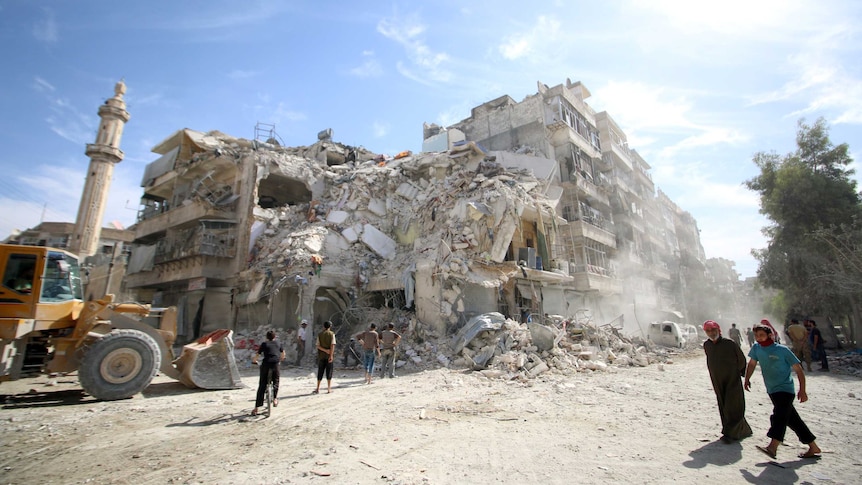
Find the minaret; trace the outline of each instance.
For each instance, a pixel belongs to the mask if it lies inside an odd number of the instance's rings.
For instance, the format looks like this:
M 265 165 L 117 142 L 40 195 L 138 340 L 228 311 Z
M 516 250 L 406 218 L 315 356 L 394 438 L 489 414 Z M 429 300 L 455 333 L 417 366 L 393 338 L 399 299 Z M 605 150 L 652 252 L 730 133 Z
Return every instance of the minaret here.
M 87 144 L 85 153 L 91 160 L 89 166 L 72 237 L 70 243 L 70 251 L 83 258 L 97 253 L 105 207 L 115 164 L 121 162 L 125 155 L 119 148 L 124 126 L 130 117 L 125 108 L 123 97 L 127 88 L 122 80 L 115 85 L 115 95 L 107 101 L 97 110 L 101 120 L 95 143 Z

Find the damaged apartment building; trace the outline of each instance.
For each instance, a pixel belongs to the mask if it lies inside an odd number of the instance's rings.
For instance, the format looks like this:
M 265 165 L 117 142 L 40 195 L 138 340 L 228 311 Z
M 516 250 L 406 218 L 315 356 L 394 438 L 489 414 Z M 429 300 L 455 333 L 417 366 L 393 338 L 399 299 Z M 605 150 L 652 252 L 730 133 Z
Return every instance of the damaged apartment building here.
M 447 128 L 425 125 L 423 152 L 386 156 L 331 141 L 331 131 L 321 132 L 316 143 L 306 147 L 283 147 L 273 130 L 259 129 L 252 140 L 185 129 L 176 132 L 152 149 L 162 157 L 148 165 L 142 182 L 143 196 L 124 285 L 142 301 L 179 307 L 179 339 L 189 341 L 215 328 L 247 329 L 267 325 L 290 330 L 306 318 L 316 331 L 325 319 L 346 327 L 364 326 L 363 309 L 405 308 L 430 331 L 440 335 L 450 334 L 476 315 L 494 311 L 515 319 L 548 314 L 569 316 L 588 308 L 600 323 L 623 325 L 680 308 L 680 254 L 687 251 L 704 260 L 697 234 L 676 205 L 656 195 L 647 163 L 626 145 L 625 135 L 606 113 L 595 114 L 584 101 L 590 94 L 582 84 L 567 82 L 565 86 L 539 86 L 539 92 L 518 103 L 506 96 L 474 108 L 471 118 Z

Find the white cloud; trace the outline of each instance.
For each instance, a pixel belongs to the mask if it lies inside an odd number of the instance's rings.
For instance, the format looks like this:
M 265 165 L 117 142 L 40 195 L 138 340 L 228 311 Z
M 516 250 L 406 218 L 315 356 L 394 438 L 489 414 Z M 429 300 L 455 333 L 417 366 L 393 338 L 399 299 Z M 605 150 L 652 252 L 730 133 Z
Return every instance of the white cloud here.
M 363 51 L 362 56 L 366 59 L 358 66 L 350 69 L 349 73 L 355 77 L 364 78 L 380 77 L 383 73 L 383 70 L 373 51 Z
M 654 13 L 666 19 L 669 25 L 680 31 L 693 34 L 703 37 L 710 34 L 722 34 L 737 40 L 766 39 L 780 39 L 789 40 L 803 31 L 812 29 L 820 9 L 815 2 L 802 0 L 725 0 L 721 2 L 693 2 L 686 0 L 633 0 L 630 5 L 641 10 Z
M 736 271 L 745 277 L 756 275 L 758 263 L 751 253 L 751 249 L 760 249 L 767 246 L 767 242 L 760 230 L 768 222 L 763 218 L 754 212 L 741 210 L 714 216 L 698 216 L 698 226 L 701 231 L 701 242 L 707 257 L 721 257 L 732 260 L 736 263 Z M 727 223 L 730 218 L 733 222 L 732 226 Z
M 33 36 L 39 41 L 47 43 L 53 43 L 57 42 L 59 38 L 58 29 L 52 9 L 42 8 L 45 16 L 34 24 L 32 30 Z
M 425 31 L 425 26 L 421 24 L 415 15 L 410 16 L 386 18 L 379 21 L 377 27 L 379 33 L 403 46 L 411 63 L 410 69 L 399 60 L 397 67 L 400 73 L 411 79 L 425 83 L 432 82 L 447 82 L 452 78 L 452 74 L 445 66 L 449 63 L 450 59 L 446 53 L 433 51 L 427 44 L 422 35 Z
M 304 113 L 289 109 L 284 102 L 279 102 L 276 108 L 272 113 L 271 118 L 274 122 L 291 121 L 301 121 L 306 119 L 307 117 Z
M 688 118 L 691 107 L 691 103 L 685 96 L 671 92 L 666 88 L 650 86 L 640 82 L 630 81 L 611 81 L 593 91 L 593 98 L 602 106 L 603 110 L 608 112 L 626 132 L 635 132 L 642 129 L 663 130 L 671 129 L 676 132 L 681 129 L 690 130 L 695 128 L 695 124 Z
M 389 125 L 387 124 L 376 121 L 372 123 L 373 137 L 379 138 L 383 137 L 388 134 L 389 130 Z
M 537 51 L 541 51 L 546 46 L 559 42 L 560 30 L 561 25 L 559 21 L 545 16 L 539 16 L 534 26 L 526 32 L 518 33 L 508 36 L 503 43 L 499 45 L 498 50 L 503 57 L 510 60 L 515 60 L 529 55 Z
M 670 157 L 681 151 L 723 144 L 738 144 L 747 140 L 748 136 L 741 133 L 736 129 L 697 122 L 693 118 L 698 114 L 693 111 L 694 102 L 684 94 L 674 92 L 667 88 L 650 86 L 639 82 L 626 82 L 612 81 L 594 90 L 595 97 L 604 110 L 608 112 L 626 133 L 630 146 L 634 148 L 646 147 L 660 140 L 667 144 L 657 153 L 661 157 Z M 666 135 L 674 135 L 683 139 L 674 143 Z
M 34 80 L 33 88 L 37 91 L 42 92 L 53 92 L 56 90 L 55 87 L 45 80 L 37 76 Z

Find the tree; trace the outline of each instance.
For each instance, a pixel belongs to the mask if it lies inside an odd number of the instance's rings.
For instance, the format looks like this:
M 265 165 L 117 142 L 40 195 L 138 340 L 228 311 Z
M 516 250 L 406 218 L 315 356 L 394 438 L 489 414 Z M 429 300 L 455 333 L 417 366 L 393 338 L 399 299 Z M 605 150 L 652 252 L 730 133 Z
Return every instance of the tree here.
M 843 257 L 821 238 L 817 237 L 818 231 L 830 229 L 838 239 L 852 226 L 862 213 L 856 182 L 849 177 L 855 172 L 848 167 L 852 161 L 847 143 L 834 146 L 828 136 L 828 124 L 821 118 L 809 126 L 801 119 L 798 124 L 797 150 L 782 157 L 774 153 L 756 153 L 753 160 L 760 170 L 759 175 L 745 182 L 746 187 L 760 194 L 760 212 L 769 219 L 770 225 L 762 229 L 768 240 L 767 248 L 751 251 L 759 262 L 758 277 L 766 286 L 783 290 L 784 300 L 790 314 L 800 315 L 830 313 L 851 314 L 851 300 L 857 296 L 842 290 L 838 279 L 824 277 L 824 272 L 839 265 Z

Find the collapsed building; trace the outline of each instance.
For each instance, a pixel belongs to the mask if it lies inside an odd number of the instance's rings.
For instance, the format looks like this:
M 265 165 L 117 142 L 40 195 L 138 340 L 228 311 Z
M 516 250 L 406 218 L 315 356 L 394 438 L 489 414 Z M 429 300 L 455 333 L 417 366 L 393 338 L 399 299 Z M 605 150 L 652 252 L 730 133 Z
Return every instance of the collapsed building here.
M 648 164 L 625 144 L 625 136 L 607 113 L 595 114 L 583 100 L 590 94 L 582 84 L 569 82 L 551 89 L 540 83 L 539 92 L 518 103 L 506 96 L 474 108 L 471 118 L 447 128 L 426 124 L 422 153 L 404 152 L 392 157 L 331 141 L 331 131 L 322 131 L 317 142 L 307 147 L 283 147 L 274 131 L 259 126 L 254 139 L 237 138 L 215 131 L 178 130 L 152 149 L 162 157 L 148 165 L 141 184 L 144 190 L 124 285 L 142 301 L 179 307 L 178 338 L 190 341 L 216 327 L 248 332 L 264 325 L 292 331 L 306 318 L 315 330 L 328 319 L 347 334 L 381 316 L 379 309 L 387 309 L 405 325 L 421 325 L 424 333 L 442 336 L 455 334 L 475 317 L 494 312 L 516 321 L 547 321 L 588 309 L 599 325 L 610 325 L 636 335 L 640 325 L 664 311 L 680 309 L 683 258 L 688 268 L 702 266 L 703 254 L 694 220 L 653 187 Z

